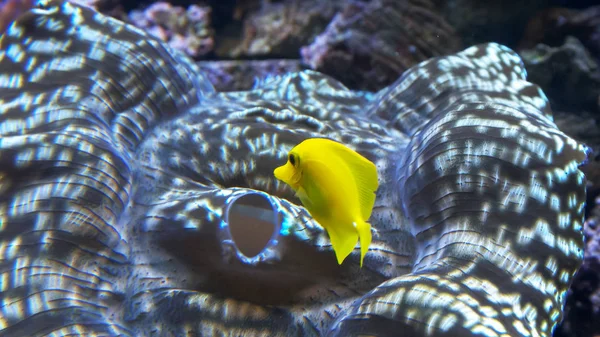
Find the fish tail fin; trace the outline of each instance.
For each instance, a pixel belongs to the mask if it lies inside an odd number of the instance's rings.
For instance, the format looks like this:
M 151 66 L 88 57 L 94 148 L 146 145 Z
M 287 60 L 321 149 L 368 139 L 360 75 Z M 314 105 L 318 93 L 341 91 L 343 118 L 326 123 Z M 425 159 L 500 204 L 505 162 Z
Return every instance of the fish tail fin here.
M 367 252 L 372 240 L 371 225 L 365 221 L 361 221 L 355 224 L 358 234 L 360 242 L 361 249 L 360 266 L 362 268 L 364 256 L 365 256 Z

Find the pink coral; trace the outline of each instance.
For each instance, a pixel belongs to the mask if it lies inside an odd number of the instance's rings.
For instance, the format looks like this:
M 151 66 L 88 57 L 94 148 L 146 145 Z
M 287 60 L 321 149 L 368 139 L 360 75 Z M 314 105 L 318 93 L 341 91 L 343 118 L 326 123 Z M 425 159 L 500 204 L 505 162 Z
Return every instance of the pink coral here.
M 164 2 L 158 2 L 151 5 L 143 11 L 135 10 L 130 13 L 128 21 L 133 24 L 147 31 L 154 36 L 166 42 L 173 48 L 180 50 L 193 57 L 199 57 L 207 54 L 212 51 L 214 46 L 213 31 L 210 27 L 210 17 L 211 11 L 210 7 L 204 7 L 196 5 L 191 5 L 187 9 Z

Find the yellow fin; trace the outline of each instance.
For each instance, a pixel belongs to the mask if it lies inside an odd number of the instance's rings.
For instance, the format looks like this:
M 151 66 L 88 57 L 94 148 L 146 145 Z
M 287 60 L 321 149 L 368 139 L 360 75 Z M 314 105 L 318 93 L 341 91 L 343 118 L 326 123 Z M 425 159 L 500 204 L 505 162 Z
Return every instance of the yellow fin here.
M 351 229 L 345 231 L 338 228 L 330 227 L 325 227 L 327 231 L 339 264 L 341 265 L 344 260 L 354 249 L 358 240 L 358 236 L 355 230 Z
M 301 185 L 296 191 L 295 195 L 300 199 L 303 205 L 309 212 L 314 209 L 314 206 L 306 191 Z
M 356 223 L 356 227 L 360 241 L 361 251 L 360 264 L 361 268 L 363 264 L 363 259 L 367 252 L 372 240 L 371 225 L 363 220 L 362 222 Z
M 333 141 L 332 142 L 332 146 L 336 149 L 336 153 L 342 161 L 346 163 L 354 179 L 359 197 L 360 209 L 363 220 L 368 220 L 371 215 L 376 196 L 375 193 L 378 187 L 378 179 L 376 166 L 372 162 L 353 150 L 343 145 Z

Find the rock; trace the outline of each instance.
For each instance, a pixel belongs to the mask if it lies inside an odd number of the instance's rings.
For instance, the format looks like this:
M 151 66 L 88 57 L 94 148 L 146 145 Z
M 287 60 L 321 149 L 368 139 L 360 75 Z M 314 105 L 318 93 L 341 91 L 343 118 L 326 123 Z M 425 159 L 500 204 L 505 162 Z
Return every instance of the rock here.
M 340 80 L 350 88 L 376 91 L 391 83 L 408 68 L 419 62 L 432 57 L 456 52 L 461 46 L 460 40 L 452 28 L 436 11 L 432 3 L 428 1 L 410 0 L 391 1 L 387 0 L 374 0 L 367 3 L 359 1 L 349 1 L 343 10 L 338 13 L 323 33 L 316 37 L 315 41 L 301 50 L 302 58 L 311 68 L 328 74 Z
M 561 47 L 553 47 L 541 44 L 532 49 L 524 50 L 520 52 L 528 72 L 529 80 L 539 85 L 549 97 L 552 103 L 558 110 L 577 111 L 583 109 L 588 109 L 596 112 L 600 111 L 600 70 L 597 62 L 593 59 L 580 41 L 573 37 L 568 37 Z
M 292 72 L 296 72 L 303 69 L 300 60 L 284 60 L 245 61 L 243 60 L 221 61 L 204 61 L 198 62 L 198 65 L 218 91 L 230 91 L 247 90 L 251 88 L 257 79 Z
M 565 319 L 555 332 L 553 337 L 590 337 L 600 335 L 600 221 L 600 208 L 596 207 L 591 215 L 587 220 L 584 227 L 584 231 L 586 243 L 584 263 L 576 275 L 572 286 L 569 293 L 565 307 Z M 600 202 L 600 199 L 591 201 L 597 206 Z M 596 163 L 596 170 L 599 168 Z
M 35 1 L 31 0 L 8 0 L 0 2 L 0 35 L 2 35 L 12 22 L 16 19 L 22 14 L 33 7 Z
M 298 1 L 294 0 L 289 0 L 279 3 L 270 3 L 264 2 L 262 7 L 258 10 L 251 12 L 244 21 L 243 36 L 241 40 L 225 45 L 216 52 L 220 56 L 239 58 L 255 57 L 286 58 L 298 58 L 300 47 L 311 42 L 315 36 L 323 31 L 339 7 L 340 0 L 331 1 L 311 0 Z
M 466 45 L 490 41 L 498 42 L 512 47 L 518 42 L 527 23 L 531 16 L 541 9 L 547 6 L 550 0 L 513 1 L 495 0 L 487 0 L 483 2 L 479 0 L 434 0 L 435 4 L 444 17 L 455 29 Z
M 567 36 L 577 37 L 596 59 L 600 59 L 600 6 L 595 6 L 580 10 L 564 8 L 551 8 L 541 11 L 530 20 L 524 35 L 519 44 L 519 49 L 529 49 L 540 43 L 555 47 L 563 45 Z

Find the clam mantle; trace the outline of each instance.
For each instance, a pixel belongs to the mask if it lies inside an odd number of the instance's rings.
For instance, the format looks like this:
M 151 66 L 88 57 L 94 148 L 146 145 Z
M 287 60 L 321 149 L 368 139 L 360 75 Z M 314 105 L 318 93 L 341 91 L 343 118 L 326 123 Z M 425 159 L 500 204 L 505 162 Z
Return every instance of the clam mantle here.
M 350 91 L 332 78 L 308 71 L 261 79 L 251 91 L 218 93 L 190 59 L 134 27 L 68 2 L 42 1 L 7 30 L 0 43 L 0 262 L 1 336 L 80 335 L 159 336 L 185 335 L 304 336 L 396 335 L 399 331 L 412 336 L 549 336 L 561 317 L 566 293 L 583 257 L 582 226 L 586 179 L 578 167 L 586 160 L 588 149 L 557 129 L 545 94 L 527 80 L 522 62 L 512 50 L 494 43 L 473 46 L 457 54 L 429 60 L 407 70 L 393 85 L 376 93 Z M 309 137 L 330 137 L 351 147 L 376 163 L 381 181 L 372 217 L 373 243 L 360 270 L 358 246 L 343 266 L 338 266 L 326 234 L 310 217 L 290 191 L 271 175 L 293 145 Z

